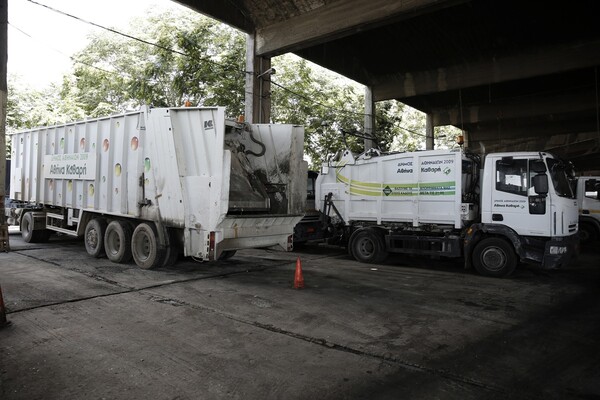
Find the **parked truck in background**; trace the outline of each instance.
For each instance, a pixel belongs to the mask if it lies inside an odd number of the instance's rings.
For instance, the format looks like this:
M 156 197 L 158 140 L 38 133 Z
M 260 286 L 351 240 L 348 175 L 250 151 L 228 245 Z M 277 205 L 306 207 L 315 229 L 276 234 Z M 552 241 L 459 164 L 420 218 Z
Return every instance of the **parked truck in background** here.
M 523 152 L 488 154 L 485 158 L 482 170 L 479 156 L 461 151 L 438 150 L 387 154 L 372 149 L 358 156 L 347 150 L 337 154 L 323 166 L 316 183 L 316 197 L 321 200 L 319 209 L 332 221 L 333 242 L 347 246 L 349 253 L 359 261 L 369 263 L 381 262 L 391 253 L 454 257 L 464 257 L 466 267 L 474 266 L 481 275 L 501 277 L 511 274 L 519 262 L 534 263 L 549 269 L 566 265 L 575 253 L 577 246 L 578 216 L 576 195 L 572 189 L 572 172 L 568 164 L 546 152 Z
M 293 125 L 249 124 L 226 120 L 223 107 L 204 108 L 149 108 L 114 116 L 19 132 L 12 135 L 9 223 L 20 225 L 23 238 L 28 242 L 47 241 L 52 231 L 83 238 L 87 252 L 94 257 L 106 256 L 113 262 L 122 263 L 133 259 L 139 267 L 148 268 L 173 263 L 179 253 L 204 261 L 227 258 L 240 248 L 273 248 L 291 251 L 293 228 L 305 213 L 307 164 L 303 159 L 303 127 Z
M 580 239 L 582 244 L 590 244 L 600 239 L 600 176 L 580 176 L 577 181 L 577 197 L 579 205 L 579 225 Z
M 316 180 L 318 176 L 318 172 L 309 170 L 307 173 L 307 181 L 306 204 L 305 215 L 299 223 L 294 227 L 294 246 L 300 246 L 305 244 L 308 242 L 318 242 L 325 239 L 326 227 L 326 221 L 323 214 L 317 209 L 315 194 L 315 190 Z

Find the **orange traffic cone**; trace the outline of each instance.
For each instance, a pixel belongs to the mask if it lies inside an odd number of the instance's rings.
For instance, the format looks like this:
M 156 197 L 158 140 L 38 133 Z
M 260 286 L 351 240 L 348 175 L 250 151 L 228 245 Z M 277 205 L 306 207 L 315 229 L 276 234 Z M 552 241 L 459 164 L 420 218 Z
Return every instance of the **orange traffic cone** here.
M 302 272 L 302 268 L 301 264 L 300 257 L 298 257 L 296 263 L 295 275 L 294 280 L 294 284 L 293 288 L 296 289 L 300 289 L 304 288 L 304 280 Z
M 7 326 L 11 324 L 11 322 L 6 320 L 6 312 L 3 299 L 1 287 L 0 288 L 0 329 Z

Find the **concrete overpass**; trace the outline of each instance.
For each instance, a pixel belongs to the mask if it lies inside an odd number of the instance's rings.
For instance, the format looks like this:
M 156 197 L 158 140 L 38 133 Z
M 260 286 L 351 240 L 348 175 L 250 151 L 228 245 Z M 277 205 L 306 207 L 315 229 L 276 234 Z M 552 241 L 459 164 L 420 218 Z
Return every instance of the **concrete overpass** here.
M 261 101 L 258 90 L 269 91 L 268 81 L 255 78 L 269 68 L 271 57 L 291 52 L 364 84 L 375 101 L 396 99 L 428 114 L 431 126 L 453 125 L 466 131 L 467 146 L 476 151 L 523 150 L 550 150 L 572 160 L 580 172 L 600 171 L 599 83 L 600 79 L 600 26 L 591 0 L 578 0 L 568 3 L 554 2 L 463 0 L 177 0 L 178 2 L 248 33 L 250 40 L 249 66 L 255 73 L 247 87 L 255 93 L 254 102 Z M 255 108 L 254 119 L 267 117 L 258 115 Z

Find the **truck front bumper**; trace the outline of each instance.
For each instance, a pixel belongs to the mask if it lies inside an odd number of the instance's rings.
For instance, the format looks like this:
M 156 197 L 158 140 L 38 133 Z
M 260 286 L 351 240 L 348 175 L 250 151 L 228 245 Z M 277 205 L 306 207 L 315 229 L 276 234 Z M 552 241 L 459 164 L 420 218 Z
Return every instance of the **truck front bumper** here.
M 555 269 L 565 267 L 573 260 L 576 259 L 579 252 L 579 237 L 577 234 L 565 237 L 556 237 L 546 242 L 542 266 L 545 269 Z

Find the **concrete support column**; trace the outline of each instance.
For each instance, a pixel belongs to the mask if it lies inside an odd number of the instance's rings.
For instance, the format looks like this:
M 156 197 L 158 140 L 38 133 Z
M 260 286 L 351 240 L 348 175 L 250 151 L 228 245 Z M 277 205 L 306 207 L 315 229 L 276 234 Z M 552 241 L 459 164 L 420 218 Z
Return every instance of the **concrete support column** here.
M 364 109 L 365 107 L 364 132 L 367 137 L 368 137 L 374 134 L 375 130 L 375 103 L 373 99 L 372 90 L 370 86 L 365 86 L 365 102 Z M 366 151 L 374 146 L 374 142 L 370 139 L 364 139 L 364 145 Z
M 270 93 L 271 87 L 270 81 L 271 71 L 271 59 L 255 56 L 255 34 L 248 34 L 246 40 L 246 58 L 245 103 L 245 121 L 252 123 L 269 123 L 271 115 L 271 97 Z
M 246 34 L 246 59 L 245 92 L 245 122 L 254 123 L 253 116 L 255 98 L 254 94 L 256 93 L 254 86 L 256 81 L 255 76 L 254 69 L 255 39 L 253 34 Z
M 431 114 L 426 114 L 426 150 L 433 150 L 435 146 L 434 141 L 434 132 L 433 115 Z
M 462 146 L 463 146 L 464 149 L 468 149 L 469 147 L 469 136 L 467 131 L 461 130 L 461 132 L 460 136 L 462 136 L 462 141 L 460 137 L 458 138 L 457 139 L 457 143 Z
M 8 236 L 5 215 L 6 166 L 6 126 L 7 104 L 7 33 L 8 11 L 8 0 L 0 0 L 0 240 L 3 240 L 4 233 L 6 236 L 6 245 L 8 245 Z
M 271 65 L 271 59 L 260 57 L 259 60 L 259 73 L 257 77 L 259 89 L 258 91 L 259 95 L 258 114 L 255 109 L 255 114 L 258 123 L 269 123 L 271 118 L 271 76 L 270 69 L 272 72 Z

